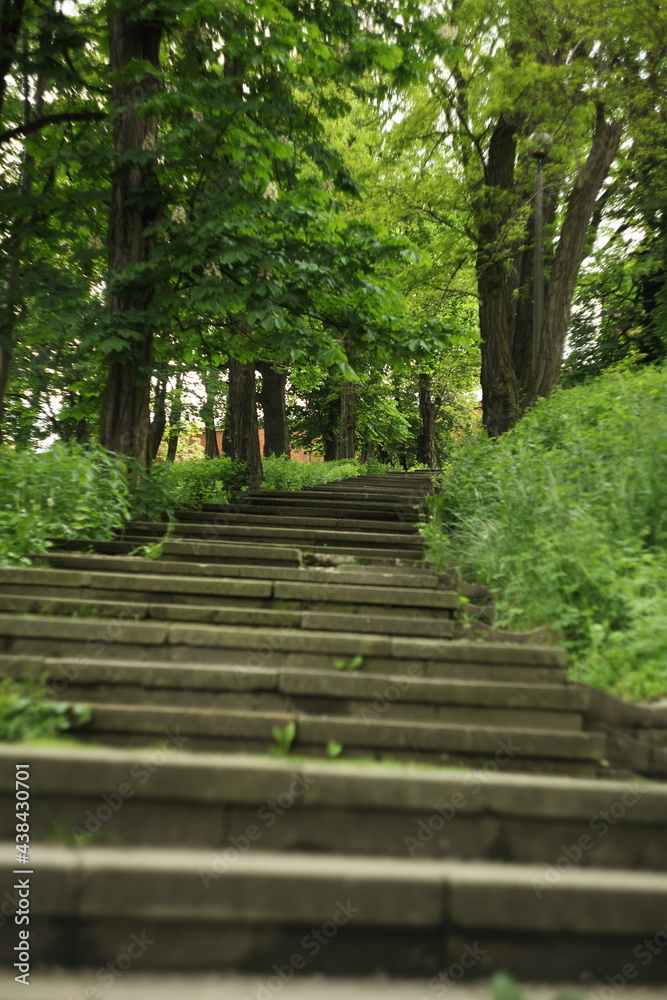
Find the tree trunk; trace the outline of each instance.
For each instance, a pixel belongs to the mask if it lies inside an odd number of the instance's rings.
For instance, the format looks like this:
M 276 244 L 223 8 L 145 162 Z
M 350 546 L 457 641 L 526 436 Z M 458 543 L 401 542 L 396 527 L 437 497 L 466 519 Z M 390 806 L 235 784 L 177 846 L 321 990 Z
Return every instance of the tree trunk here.
M 246 463 L 248 483 L 251 489 L 257 489 L 261 483 L 263 476 L 259 442 L 255 378 L 255 362 L 242 363 L 230 357 L 229 380 L 229 401 L 228 405 L 230 429 L 229 438 L 230 458 Z
M 152 162 L 146 163 L 146 150 L 155 149 L 158 124 L 155 114 L 142 114 L 139 105 L 157 90 L 156 76 L 148 71 L 140 82 L 126 71 L 129 63 L 137 61 L 159 68 L 159 51 L 163 27 L 158 21 L 143 21 L 131 15 L 123 11 L 113 14 L 109 21 L 110 65 L 113 74 L 112 107 L 125 109 L 114 120 L 114 147 L 117 157 L 112 181 L 109 232 L 110 307 L 112 327 L 123 331 L 124 347 L 112 355 L 103 396 L 99 440 L 108 449 L 146 462 L 150 462 L 150 380 L 152 373 L 152 320 L 148 312 L 154 296 L 154 288 L 149 279 L 145 282 L 123 278 L 122 271 L 126 266 L 147 263 L 154 245 L 154 238 L 146 236 L 146 227 L 157 219 L 159 196 Z
M 167 380 L 160 380 L 157 384 L 154 399 L 154 418 L 151 422 L 150 427 L 150 455 L 151 461 L 156 458 L 158 450 L 163 438 L 166 426 L 166 404 Z
M 427 373 L 420 373 L 418 377 L 419 381 L 419 407 L 422 426 L 418 443 L 419 461 L 431 469 L 437 469 L 437 458 L 435 436 L 435 424 L 439 408 L 432 400 L 431 391 L 431 375 Z
M 0 113 L 2 110 L 6 88 L 7 79 L 11 72 L 16 55 L 19 40 L 21 36 L 21 29 L 23 14 L 24 0 L 4 0 L 0 4 Z
M 484 425 L 490 436 L 496 436 L 511 428 L 536 399 L 550 394 L 559 378 L 576 280 L 586 250 L 586 240 L 602 186 L 618 149 L 621 132 L 620 124 L 607 122 L 603 108 L 599 105 L 591 149 L 570 193 L 559 238 L 553 254 L 550 277 L 546 284 L 544 318 L 541 331 L 534 331 L 532 320 L 534 227 L 530 218 L 521 251 L 511 256 L 501 242 L 512 212 L 516 210 L 515 173 L 517 123 L 500 120 L 491 139 L 486 167 L 484 192 L 477 205 L 479 240 L 477 262 L 482 363 L 481 374 Z M 545 202 L 545 223 L 554 221 L 558 191 L 547 188 Z M 540 347 L 537 363 L 533 363 L 533 341 L 537 334 Z
M 206 399 L 201 411 L 201 415 L 204 422 L 205 438 L 205 457 L 208 459 L 217 459 L 220 455 L 217 439 L 217 435 L 215 423 L 215 407 L 216 399 L 215 386 L 218 376 L 218 371 L 208 372 L 205 381 Z
M 168 447 L 166 459 L 170 462 L 175 461 L 178 445 L 183 408 L 182 403 L 182 377 L 180 371 L 177 376 L 169 416 Z
M 338 455 L 339 459 L 354 459 L 356 451 L 356 387 L 354 382 L 344 381 L 340 396 L 340 422 Z
M 21 218 L 15 216 L 11 224 L 11 234 L 9 240 L 2 302 L 0 306 L 0 445 L 3 440 L 3 425 L 6 407 L 6 400 L 13 358 L 15 324 L 21 303 L 19 288 L 23 242 Z M 3 57 L 0 61 L 2 76 L 0 80 L 4 89 L 0 93 L 0 108 L 4 93 L 5 75 L 15 55 L 19 35 L 8 36 L 5 31 L 11 33 L 11 25 L 15 23 L 17 32 L 21 21 L 23 3 L 10 3 L 6 14 L 0 1 L 0 41 L 3 46 Z M 23 121 L 25 125 L 35 117 L 40 117 L 43 113 L 45 82 L 41 74 L 37 81 L 33 108 L 30 91 L 30 79 L 26 76 L 23 81 Z M 20 186 L 21 195 L 26 198 L 31 195 L 33 188 L 33 173 L 34 159 L 24 147 Z M 29 45 L 27 32 L 23 32 L 23 57 L 29 56 Z
M 263 412 L 264 420 L 264 445 L 263 452 L 264 456 L 277 455 L 283 455 L 290 456 L 290 437 L 287 419 L 285 396 L 287 373 L 278 371 L 267 362 L 257 361 L 256 370 L 262 375 L 262 387 L 259 396 L 259 402 Z

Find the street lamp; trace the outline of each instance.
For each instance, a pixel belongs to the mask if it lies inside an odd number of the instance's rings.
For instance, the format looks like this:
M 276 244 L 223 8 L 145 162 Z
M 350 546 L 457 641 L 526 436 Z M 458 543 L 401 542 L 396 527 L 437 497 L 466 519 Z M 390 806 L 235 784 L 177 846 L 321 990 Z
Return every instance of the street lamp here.
M 537 370 L 544 313 L 544 242 L 543 219 L 543 185 L 542 166 L 553 146 L 553 139 L 548 132 L 534 132 L 529 138 L 529 149 L 537 164 L 535 183 L 534 214 L 534 263 L 533 286 L 533 326 L 532 369 L 534 375 Z

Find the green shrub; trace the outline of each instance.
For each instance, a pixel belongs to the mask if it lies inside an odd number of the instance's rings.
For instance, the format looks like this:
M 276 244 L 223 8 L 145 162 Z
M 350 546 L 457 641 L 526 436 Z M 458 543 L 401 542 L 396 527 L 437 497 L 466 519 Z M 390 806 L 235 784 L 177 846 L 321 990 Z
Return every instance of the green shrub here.
M 667 692 L 667 369 L 607 374 L 575 388 L 557 391 L 550 401 L 542 401 L 510 432 L 493 442 L 479 434 L 456 447 L 443 478 L 444 494 L 432 502 L 433 518 L 424 530 L 434 566 L 448 565 L 492 587 L 496 596 L 499 626 L 517 629 L 549 624 L 571 653 L 572 671 L 576 677 L 628 698 L 652 698 Z
M 28 562 L 27 553 L 41 553 L 47 550 L 50 537 L 92 537 L 102 539 L 111 538 L 129 516 L 130 502 L 125 466 L 118 458 L 101 448 L 56 444 L 43 453 L 0 451 L 0 563 Z
M 18 683 L 6 677 L 0 681 L 0 741 L 13 742 L 40 739 L 52 739 L 69 730 L 75 722 L 84 722 L 90 718 L 90 711 L 87 706 L 63 703 L 49 700 L 50 693 L 46 685 L 44 677 L 28 677 Z
M 191 510 L 201 509 L 204 503 L 227 503 L 230 491 L 241 489 L 245 484 L 245 469 L 243 463 L 235 462 L 225 456 L 217 459 L 205 459 L 153 465 L 149 474 L 141 476 L 134 491 L 132 514 L 135 519 L 156 520 L 171 517 L 177 509 Z

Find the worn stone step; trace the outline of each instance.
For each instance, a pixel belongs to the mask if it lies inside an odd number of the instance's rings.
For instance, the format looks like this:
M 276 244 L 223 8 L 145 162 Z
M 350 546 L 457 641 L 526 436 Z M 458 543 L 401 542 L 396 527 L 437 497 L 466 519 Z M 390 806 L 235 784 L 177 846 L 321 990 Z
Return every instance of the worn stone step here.
M 395 612 L 390 615 L 385 608 L 382 614 L 372 615 L 347 610 L 343 613 L 320 611 L 294 611 L 263 608 L 221 607 L 217 598 L 214 605 L 145 602 L 133 599 L 131 609 L 132 620 L 178 621 L 228 625 L 247 625 L 332 631 L 351 630 L 361 633 L 452 638 L 454 634 L 454 622 L 418 617 L 402 617 Z M 114 618 L 128 615 L 128 601 L 103 600 L 87 597 L 43 597 L 31 595 L 8 595 L 0 592 L 0 611 L 36 614 Z
M 667 875 L 660 873 L 574 868 L 539 899 L 534 887 L 544 874 L 541 866 L 327 855 L 249 850 L 224 870 L 211 850 L 95 847 L 35 846 L 31 851 L 37 877 L 31 878 L 31 952 L 33 962 L 54 962 L 67 966 L 105 967 L 110 955 L 125 954 L 129 941 L 140 948 L 143 969 L 244 969 L 270 973 L 274 965 L 291 969 L 297 957 L 312 971 L 386 972 L 394 974 L 431 976 L 459 961 L 481 974 L 502 967 L 516 975 L 532 975 L 538 967 L 546 980 L 586 974 L 601 977 L 618 966 L 620 956 L 636 954 L 637 942 L 664 932 L 667 903 Z M 667 952 L 656 948 L 651 961 L 633 966 L 639 978 L 663 983 L 667 972 Z M 0 958 L 9 965 L 14 956 L 12 935 L 3 935 Z M 15 846 L 0 847 L 0 862 L 10 871 L 14 862 Z
M 158 747 L 141 751 L 111 748 L 22 747 L 21 760 L 30 766 L 32 842 L 103 843 L 217 848 L 232 863 L 240 852 L 233 845 L 255 824 L 260 835 L 252 844 L 266 850 L 370 854 L 397 857 L 477 859 L 543 865 L 542 880 L 550 885 L 572 866 L 665 871 L 664 829 L 667 818 L 667 788 L 645 782 L 602 782 L 577 778 L 507 773 L 502 752 L 475 771 L 357 766 L 342 761 L 324 762 L 190 753 L 185 735 L 171 732 Z M 16 748 L 0 747 L 0 840 L 10 840 L 14 833 Z
M 457 763 L 478 759 L 482 761 L 506 745 L 514 749 L 508 768 L 525 767 L 532 761 L 549 761 L 566 769 L 570 763 L 598 765 L 605 756 L 607 742 L 604 734 L 580 732 L 573 730 L 525 729 L 519 724 L 489 725 L 351 717 L 334 715 L 318 716 L 295 710 L 272 710 L 162 706 L 103 702 L 92 704 L 92 719 L 77 727 L 77 732 L 104 741 L 106 734 L 121 734 L 151 740 L 165 732 L 177 729 L 191 740 L 191 748 L 220 745 L 221 750 L 240 740 L 239 748 L 252 750 L 274 746 L 273 730 L 293 723 L 297 726 L 292 752 L 324 757 L 329 742 L 341 743 L 345 753 L 355 757 L 365 752 L 390 758 L 394 751 L 401 751 L 409 758 Z
M 213 546 L 207 546 L 201 541 L 190 543 L 168 541 L 163 544 L 164 554 L 185 555 L 191 558 L 199 558 L 208 553 L 214 555 L 219 562 L 228 561 L 232 563 L 253 566 L 287 566 L 298 567 L 301 563 L 302 554 L 299 549 L 278 544 L 260 546 L 238 542 L 220 540 Z M 51 540 L 55 549 L 65 552 L 94 552 L 112 555 L 121 554 L 128 554 L 142 542 L 155 542 L 155 536 L 142 539 L 124 540 L 116 539 L 108 541 L 82 538 L 69 539 L 57 538 Z
M 255 578 L 137 573 L 130 576 L 118 573 L 29 567 L 7 568 L 0 586 L 0 594 L 9 598 L 23 594 L 59 599 L 124 600 L 126 607 L 130 599 L 136 601 L 213 604 L 217 607 L 223 602 L 239 601 L 256 606 L 273 602 L 314 611 L 321 605 L 334 604 L 340 607 L 348 605 L 354 608 L 403 608 L 448 612 L 458 607 L 458 596 L 448 591 L 423 588 L 378 587 L 352 583 L 338 583 L 333 576 L 322 576 L 319 584 L 294 580 L 275 580 Z
M 216 563 L 179 562 L 163 557 L 154 560 L 138 556 L 113 556 L 101 554 L 87 554 L 50 552 L 39 556 L 39 560 L 57 568 L 66 569 L 163 575 L 178 575 L 240 577 L 248 579 L 283 580 L 307 583 L 326 584 L 347 583 L 367 586 L 432 589 L 446 589 L 437 573 L 425 570 L 417 571 L 403 571 L 399 568 L 370 567 L 357 565 L 346 565 L 324 568 L 297 568 L 277 566 L 270 568 L 241 564 L 222 566 Z
M 415 671 L 425 676 L 535 683 L 556 683 L 564 678 L 564 654 L 560 649 L 507 643 L 491 644 L 333 632 L 176 623 L 138 622 L 127 620 L 64 619 L 50 616 L 15 616 L 0 613 L 0 652 L 18 656 L 29 655 L 85 656 L 90 661 L 101 658 L 171 662 L 238 664 L 240 655 L 247 666 L 268 665 L 331 669 L 334 658 L 363 656 L 363 669 L 373 673 L 407 673 Z
M 357 532 L 385 532 L 403 535 L 408 538 L 418 535 L 418 525 L 411 523 L 404 523 L 397 520 L 371 520 L 362 518 L 342 517 L 328 517 L 323 514 L 314 515 L 303 514 L 299 515 L 271 513 L 267 514 L 235 511 L 225 512 L 197 511 L 175 511 L 175 517 L 180 524 L 240 525 L 258 526 L 265 528 L 293 528 L 299 531 L 303 529 L 322 529 L 328 531 Z
M 414 552 L 423 550 L 423 541 L 419 535 L 405 533 L 369 531 L 365 530 L 351 531 L 332 529 L 307 528 L 215 523 L 177 523 L 171 522 L 171 536 L 203 538 L 207 541 L 229 538 L 248 538 L 259 541 L 268 540 L 281 543 L 292 542 L 299 545 L 308 544 L 329 544 L 338 547 L 361 547 L 365 548 L 381 546 L 402 551 Z M 126 539 L 135 536 L 163 538 L 170 528 L 169 522 L 152 522 L 130 521 L 125 524 L 122 537 Z
M 287 513 L 296 518 L 318 516 L 376 521 L 390 521 L 404 523 L 418 523 L 419 513 L 412 508 L 390 503 L 364 503 L 343 499 L 326 501 L 322 498 L 310 498 L 279 496 L 274 497 L 271 493 L 265 493 L 261 496 L 242 495 L 234 503 L 224 504 L 202 504 L 203 512 L 218 513 L 280 514 Z

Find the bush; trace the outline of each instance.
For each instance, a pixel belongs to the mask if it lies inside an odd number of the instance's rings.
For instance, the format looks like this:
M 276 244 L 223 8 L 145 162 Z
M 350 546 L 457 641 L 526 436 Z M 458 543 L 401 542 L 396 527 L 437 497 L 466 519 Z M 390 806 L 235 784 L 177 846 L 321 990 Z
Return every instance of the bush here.
M 214 458 L 152 465 L 150 474 L 141 476 L 133 497 L 132 516 L 137 519 L 148 520 L 159 520 L 171 517 L 175 510 L 199 510 L 204 503 L 227 503 L 230 491 L 241 489 L 245 484 L 245 471 L 243 463 L 237 463 L 226 457 Z
M 47 550 L 50 537 L 92 537 L 100 539 L 111 538 L 129 516 L 130 506 L 129 489 L 124 465 L 119 459 L 101 448 L 56 444 L 47 451 L 37 453 L 2 451 L 0 455 L 0 563 L 28 563 L 27 553 L 41 553 Z
M 50 693 L 46 685 L 44 677 L 28 677 L 18 682 L 5 678 L 0 681 L 0 741 L 17 742 L 28 740 L 56 738 L 71 728 L 74 722 L 87 722 L 91 714 L 88 706 L 68 704 L 49 700 Z
M 627 698 L 655 698 L 667 691 L 667 368 L 628 373 L 609 374 L 577 387 L 556 392 L 550 401 L 542 401 L 511 431 L 495 442 L 480 435 L 457 445 L 443 480 L 444 494 L 433 502 L 433 520 L 424 528 L 433 565 L 447 564 L 491 586 L 496 596 L 499 626 L 513 628 L 550 625 L 571 654 L 573 676 Z

